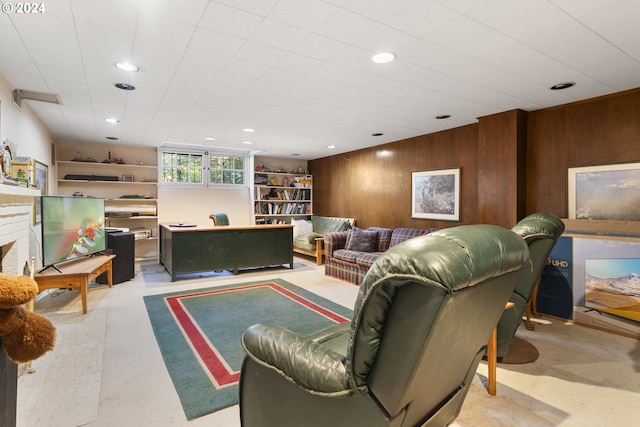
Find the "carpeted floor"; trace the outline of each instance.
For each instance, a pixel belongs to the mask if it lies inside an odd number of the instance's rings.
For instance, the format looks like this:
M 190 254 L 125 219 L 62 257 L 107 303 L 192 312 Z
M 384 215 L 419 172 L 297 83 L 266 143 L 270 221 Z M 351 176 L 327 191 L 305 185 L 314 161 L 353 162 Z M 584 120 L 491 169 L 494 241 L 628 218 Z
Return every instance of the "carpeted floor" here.
M 315 267 L 314 261 L 296 257 L 296 263 L 305 263 L 305 268 L 243 272 L 237 276 L 206 277 L 173 282 L 158 264 L 145 264 L 132 281 L 116 285 L 110 289 L 105 286 L 91 286 L 89 292 L 89 313 L 83 316 L 78 292 L 64 291 L 57 298 L 43 292 L 36 309 L 51 319 L 57 327 L 58 337 L 55 350 L 34 362 L 35 374 L 24 374 L 19 377 L 18 427 L 131 426 L 207 426 L 240 427 L 238 405 L 187 422 L 187 420 L 155 339 L 143 300 L 143 296 L 160 294 L 198 287 L 203 288 L 250 281 L 280 278 L 350 309 L 355 301 L 357 288 L 345 282 L 325 276 L 323 267 Z M 497 396 L 489 396 L 486 391 L 486 363 L 481 362 L 459 417 L 453 425 L 459 427 L 630 426 L 640 418 L 640 341 L 547 318 L 535 319 L 536 331 L 528 331 L 522 326 L 516 333 L 539 350 L 539 358 L 531 364 L 499 364 L 497 372 Z

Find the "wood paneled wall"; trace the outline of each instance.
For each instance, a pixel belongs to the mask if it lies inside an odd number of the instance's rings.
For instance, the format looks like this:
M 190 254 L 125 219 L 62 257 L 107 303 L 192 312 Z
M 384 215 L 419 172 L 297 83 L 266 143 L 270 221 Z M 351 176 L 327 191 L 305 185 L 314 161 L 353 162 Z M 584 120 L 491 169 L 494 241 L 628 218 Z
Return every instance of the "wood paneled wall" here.
M 567 206 L 567 168 L 633 162 L 640 162 L 640 88 L 585 101 L 532 112 L 528 114 L 527 137 L 527 208 L 528 212 L 547 211 L 564 218 L 568 217 Z
M 477 167 L 477 125 L 470 125 L 451 130 L 420 136 L 392 143 L 310 161 L 309 168 L 314 177 L 314 214 L 355 218 L 359 227 L 379 226 L 384 227 L 447 227 L 459 223 L 411 218 L 411 172 L 461 167 L 461 223 L 474 223 L 476 218 L 477 193 L 476 189 Z
M 538 211 L 546 211 L 566 218 L 566 175 L 568 167 L 629 162 L 640 162 L 640 88 L 589 100 L 531 112 L 503 112 L 497 123 L 475 124 L 310 161 L 309 168 L 314 177 L 314 214 L 356 218 L 358 226 L 440 228 L 483 222 L 508 226 L 518 217 Z M 461 218 L 459 222 L 411 219 L 411 171 L 444 169 L 461 167 Z M 493 191 L 490 201 L 478 188 L 479 161 L 482 173 L 495 180 L 495 189 L 503 189 L 506 181 L 509 185 L 509 192 Z M 511 151 L 506 157 L 496 152 L 502 146 Z M 494 212 L 508 212 L 504 218 L 491 218 Z M 514 144 L 521 144 L 524 137 L 525 150 L 516 150 Z M 525 172 L 517 166 L 525 163 Z M 480 143 L 480 133 L 485 144 Z M 481 219 L 479 205 L 483 210 Z M 486 181 L 480 188 L 486 188 Z

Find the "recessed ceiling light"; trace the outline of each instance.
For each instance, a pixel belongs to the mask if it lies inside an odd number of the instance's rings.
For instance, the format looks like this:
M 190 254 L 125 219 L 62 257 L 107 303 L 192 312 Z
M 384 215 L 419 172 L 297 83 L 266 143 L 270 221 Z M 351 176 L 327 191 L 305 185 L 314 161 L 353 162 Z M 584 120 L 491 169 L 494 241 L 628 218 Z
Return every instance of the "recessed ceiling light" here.
M 120 138 L 116 137 L 109 136 L 107 137 L 106 138 L 106 139 L 111 140 L 117 140 Z
M 329 149 L 333 149 L 337 146 L 333 145 L 328 145 L 327 148 Z
M 114 118 L 105 118 L 104 121 L 111 124 L 116 124 L 120 122 L 118 119 Z
M 113 85 L 120 89 L 130 91 L 135 90 L 135 86 L 129 84 L 123 83 L 117 83 Z
M 253 143 L 250 141 L 242 141 L 242 144 L 246 144 L 249 145 Z
M 255 132 L 255 129 L 251 128 L 244 128 L 243 131 L 246 132 L 250 133 Z
M 379 132 L 377 133 L 372 133 L 372 136 L 376 136 L 375 137 L 379 136 L 383 136 L 383 133 L 379 133 Z
M 129 72 L 136 72 L 140 71 L 140 67 L 135 64 L 127 62 L 118 62 L 117 64 L 116 62 L 116 67 L 121 70 Z
M 213 137 L 206 137 L 203 139 L 210 141 L 214 141 L 217 139 Z
M 290 155 L 294 156 L 299 156 L 302 154 L 296 153 L 294 153 Z
M 439 115 L 435 117 L 435 118 L 440 120 L 449 118 L 452 116 L 448 114 L 442 114 L 444 115 Z
M 575 85 L 575 83 L 573 82 L 564 82 L 566 83 L 562 83 L 554 85 L 549 89 L 553 90 L 561 90 L 569 88 Z
M 396 55 L 392 53 L 388 52 L 381 52 L 376 54 L 372 57 L 372 61 L 379 64 L 383 64 L 391 62 L 395 60 L 396 59 Z

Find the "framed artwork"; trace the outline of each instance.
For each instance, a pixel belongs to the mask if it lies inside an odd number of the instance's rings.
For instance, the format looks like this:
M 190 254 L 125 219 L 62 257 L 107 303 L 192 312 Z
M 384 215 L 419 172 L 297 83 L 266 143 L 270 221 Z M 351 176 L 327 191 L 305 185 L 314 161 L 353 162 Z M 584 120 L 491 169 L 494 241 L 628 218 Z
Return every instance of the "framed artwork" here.
M 414 172 L 412 174 L 412 218 L 457 221 L 459 220 L 460 197 L 460 168 L 452 169 Z
M 48 166 L 34 159 L 33 162 L 33 170 L 32 183 L 41 190 L 41 195 L 48 195 Z M 33 210 L 33 225 L 41 223 L 41 204 L 40 197 L 36 197 Z
M 608 165 L 568 168 L 567 191 L 568 218 L 573 219 L 613 220 L 640 221 L 640 163 L 629 163 L 623 164 Z
M 122 175 L 122 181 L 125 182 L 134 182 L 134 176 L 132 175 Z

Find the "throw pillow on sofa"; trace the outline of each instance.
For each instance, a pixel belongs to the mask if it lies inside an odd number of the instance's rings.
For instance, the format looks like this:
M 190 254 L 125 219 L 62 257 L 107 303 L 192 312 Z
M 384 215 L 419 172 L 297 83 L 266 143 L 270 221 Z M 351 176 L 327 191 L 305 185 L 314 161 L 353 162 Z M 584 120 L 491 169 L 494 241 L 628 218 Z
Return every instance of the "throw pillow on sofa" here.
M 378 233 L 375 231 L 364 230 L 357 227 L 354 227 L 348 230 L 346 246 L 345 249 L 347 250 L 365 252 L 374 252 L 376 249 Z
M 292 219 L 291 223 L 294 227 L 293 228 L 293 241 L 295 242 L 296 240 L 305 241 L 308 239 L 309 235 L 313 233 L 313 230 L 311 221 L 305 220 L 298 220 Z

